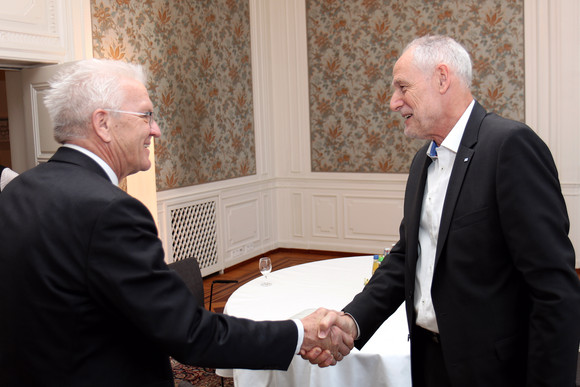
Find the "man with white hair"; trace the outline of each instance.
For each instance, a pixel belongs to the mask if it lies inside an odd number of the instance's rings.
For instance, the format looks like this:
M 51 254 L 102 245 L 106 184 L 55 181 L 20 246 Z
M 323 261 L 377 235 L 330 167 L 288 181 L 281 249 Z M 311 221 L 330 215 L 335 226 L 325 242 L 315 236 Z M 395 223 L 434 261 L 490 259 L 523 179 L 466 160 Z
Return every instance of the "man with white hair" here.
M 198 304 L 182 280 L 164 262 L 164 253 L 152 216 L 143 204 L 117 187 L 117 182 L 131 174 L 150 169 L 149 149 L 152 139 L 161 135 L 145 85 L 145 76 L 140 66 L 115 61 L 89 60 L 80 62 L 61 72 L 52 82 L 44 101 L 53 121 L 55 139 L 63 144 L 49 161 L 22 174 L 8 185 L 0 202 L 0 386 L 174 386 L 169 356 L 183 363 L 209 367 L 287 369 L 295 354 L 307 351 L 319 366 L 333 365 L 351 350 L 353 340 L 335 327 L 319 335 L 318 322 L 328 311 L 322 309 L 298 321 L 257 322 L 211 313 Z

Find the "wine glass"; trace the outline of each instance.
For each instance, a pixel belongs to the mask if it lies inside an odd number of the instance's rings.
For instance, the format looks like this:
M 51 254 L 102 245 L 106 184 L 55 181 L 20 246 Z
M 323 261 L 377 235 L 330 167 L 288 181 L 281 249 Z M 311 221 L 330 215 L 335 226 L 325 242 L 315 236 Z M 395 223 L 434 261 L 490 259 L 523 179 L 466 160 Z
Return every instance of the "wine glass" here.
M 264 275 L 264 281 L 261 286 L 270 286 L 271 284 L 272 283 L 268 282 L 267 275 L 271 272 L 272 268 L 272 264 L 270 258 L 268 257 L 261 257 L 259 261 L 259 269 L 262 275 Z

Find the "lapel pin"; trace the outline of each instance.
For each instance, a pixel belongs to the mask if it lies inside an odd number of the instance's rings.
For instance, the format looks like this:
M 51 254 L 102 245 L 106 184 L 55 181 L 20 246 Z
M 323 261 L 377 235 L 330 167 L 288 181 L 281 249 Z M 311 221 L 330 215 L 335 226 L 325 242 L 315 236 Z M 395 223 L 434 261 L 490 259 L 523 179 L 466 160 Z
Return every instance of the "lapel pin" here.
M 467 158 L 464 158 L 463 162 L 465 163 L 466 162 L 470 159 L 466 157 Z

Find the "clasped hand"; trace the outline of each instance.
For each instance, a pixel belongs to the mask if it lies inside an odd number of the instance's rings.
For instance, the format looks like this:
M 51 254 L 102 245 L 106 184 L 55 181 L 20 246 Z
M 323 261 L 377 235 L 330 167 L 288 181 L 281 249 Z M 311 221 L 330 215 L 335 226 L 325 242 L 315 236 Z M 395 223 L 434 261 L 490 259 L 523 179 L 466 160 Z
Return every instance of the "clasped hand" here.
M 303 358 L 320 367 L 326 367 L 335 364 L 349 354 L 354 345 L 354 339 L 357 334 L 356 329 L 356 325 L 351 317 L 341 312 L 319 308 L 313 313 L 307 316 L 301 320 L 304 326 L 304 340 L 300 352 L 300 354 Z

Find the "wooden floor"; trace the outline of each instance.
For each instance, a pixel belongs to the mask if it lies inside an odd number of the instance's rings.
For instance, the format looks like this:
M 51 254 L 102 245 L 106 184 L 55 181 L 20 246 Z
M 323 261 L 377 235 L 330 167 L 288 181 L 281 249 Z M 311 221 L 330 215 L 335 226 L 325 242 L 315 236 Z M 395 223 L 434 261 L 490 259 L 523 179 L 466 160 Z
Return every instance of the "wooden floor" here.
M 319 260 L 350 256 L 365 255 L 369 254 L 346 252 L 337 252 L 306 250 L 284 249 L 280 249 L 261 255 L 225 270 L 224 274 L 214 274 L 204 278 L 205 307 L 209 309 L 212 282 L 216 280 L 237 280 L 239 283 L 229 284 L 214 283 L 213 288 L 213 294 L 211 310 L 215 312 L 221 313 L 230 295 L 239 287 L 253 279 L 261 276 L 258 267 L 259 258 L 266 256 L 270 257 L 272 261 L 273 271 L 292 266 Z

